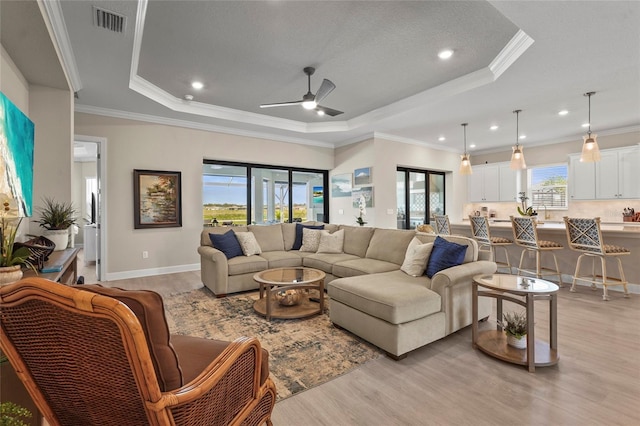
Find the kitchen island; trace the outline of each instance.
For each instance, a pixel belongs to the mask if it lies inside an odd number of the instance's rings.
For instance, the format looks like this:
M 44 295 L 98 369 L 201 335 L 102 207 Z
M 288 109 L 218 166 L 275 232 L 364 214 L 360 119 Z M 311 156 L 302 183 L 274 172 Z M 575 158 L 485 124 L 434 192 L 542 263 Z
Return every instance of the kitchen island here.
M 640 293 L 640 223 L 632 222 L 605 222 L 601 226 L 604 243 L 625 247 L 631 251 L 630 255 L 620 257 L 622 262 L 630 293 Z M 582 253 L 569 249 L 564 221 L 548 221 L 540 220 L 537 228 L 539 239 L 553 241 L 561 244 L 566 248 L 554 251 L 558 259 L 558 263 L 563 276 L 564 285 L 571 284 L 578 256 Z M 513 232 L 510 219 L 495 219 L 490 221 L 490 231 L 492 236 L 509 238 L 513 241 Z M 462 235 L 472 237 L 470 222 L 466 219 L 461 222 L 451 224 L 451 230 L 452 234 Z M 517 266 L 523 249 L 515 244 L 507 247 L 512 266 Z M 607 264 L 608 273 L 617 276 L 617 266 L 610 259 Z M 543 261 L 545 265 L 552 264 L 552 260 L 543 254 Z M 535 258 L 525 258 L 526 265 L 535 264 Z M 613 291 L 622 291 L 622 286 L 609 287 Z M 589 262 L 583 261 L 582 269 L 588 268 Z M 596 270 L 599 275 L 600 268 L 599 263 Z M 579 281 L 578 284 L 585 285 L 584 281 Z

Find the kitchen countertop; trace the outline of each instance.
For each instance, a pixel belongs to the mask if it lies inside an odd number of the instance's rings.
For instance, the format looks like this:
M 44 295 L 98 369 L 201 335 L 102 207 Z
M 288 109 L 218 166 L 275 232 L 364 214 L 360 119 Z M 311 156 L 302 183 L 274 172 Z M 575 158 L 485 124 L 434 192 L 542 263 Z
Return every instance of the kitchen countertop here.
M 636 235 L 640 236 L 640 223 L 636 222 L 601 222 L 601 229 L 603 233 L 618 233 Z M 537 229 L 540 230 L 559 231 L 566 232 L 564 221 L 544 220 L 538 221 Z M 503 219 L 497 218 L 489 221 L 491 229 L 511 229 L 511 224 L 510 219 Z M 468 219 L 463 219 L 463 221 L 459 223 L 452 223 L 451 226 L 463 226 L 468 228 L 470 226 Z

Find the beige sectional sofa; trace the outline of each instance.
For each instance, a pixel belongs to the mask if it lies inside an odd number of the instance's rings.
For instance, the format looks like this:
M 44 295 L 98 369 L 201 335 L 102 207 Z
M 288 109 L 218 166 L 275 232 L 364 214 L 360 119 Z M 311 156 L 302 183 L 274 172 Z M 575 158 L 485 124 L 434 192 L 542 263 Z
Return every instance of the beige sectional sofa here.
M 478 274 L 489 274 L 496 271 L 496 263 L 479 259 L 478 245 L 474 240 L 461 236 L 444 236 L 446 240 L 468 246 L 463 263 L 441 271 L 429 278 L 425 275 L 413 277 L 400 270 L 409 244 L 415 236 L 424 243 L 435 241 L 436 235 L 404 230 L 325 224 L 325 229 L 332 233 L 340 229 L 344 230 L 343 253 L 318 253 L 293 250 L 297 225 L 293 224 L 254 225 L 225 228 L 205 228 L 201 235 L 201 244 L 198 250 L 201 257 L 201 274 L 203 283 L 219 297 L 236 292 L 257 289 L 259 285 L 252 279 L 255 273 L 269 268 L 302 266 L 315 268 L 326 272 L 325 286 L 331 299 L 330 318 L 334 324 L 348 330 L 381 348 L 394 358 L 401 358 L 408 352 L 443 337 L 471 324 L 472 277 Z M 212 245 L 209 233 L 221 234 L 231 230 L 242 232 L 252 231 L 262 251 L 260 255 L 240 256 L 229 259 Z M 489 316 L 491 307 L 490 302 L 482 299 L 479 308 L 480 317 Z M 305 226 L 321 224 L 306 221 Z

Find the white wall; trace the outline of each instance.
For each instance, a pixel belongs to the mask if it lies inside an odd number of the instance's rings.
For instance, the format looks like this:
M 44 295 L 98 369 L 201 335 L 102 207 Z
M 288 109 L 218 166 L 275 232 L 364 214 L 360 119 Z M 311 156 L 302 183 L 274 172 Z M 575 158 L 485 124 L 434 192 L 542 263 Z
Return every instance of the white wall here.
M 107 151 L 107 199 L 106 212 L 109 223 L 106 274 L 107 280 L 200 268 L 197 251 L 202 225 L 202 169 L 203 159 L 221 160 L 331 170 L 333 166 L 333 149 L 307 146 L 233 135 L 78 113 L 75 119 L 75 133 L 108 139 Z M 133 194 L 133 169 L 180 171 L 182 178 L 182 227 L 155 229 L 134 229 Z M 148 259 L 142 259 L 142 251 L 149 251 Z

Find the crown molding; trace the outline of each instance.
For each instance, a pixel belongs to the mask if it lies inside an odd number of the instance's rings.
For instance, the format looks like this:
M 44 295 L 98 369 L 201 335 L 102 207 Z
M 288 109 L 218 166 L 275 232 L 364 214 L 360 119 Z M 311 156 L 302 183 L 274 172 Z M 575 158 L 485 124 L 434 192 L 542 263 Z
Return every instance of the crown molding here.
M 77 104 L 75 106 L 75 112 L 136 121 L 200 130 L 267 140 L 333 149 L 335 144 L 309 139 L 297 138 L 278 135 L 262 132 L 257 132 L 185 120 L 181 120 L 131 112 Z
M 489 68 L 493 74 L 495 79 L 499 78 L 501 74 L 507 70 L 535 41 L 520 29 L 490 64 Z
M 69 85 L 74 93 L 82 89 L 82 84 L 69 38 L 60 3 L 59 1 L 49 0 L 38 0 L 38 5 L 46 25 L 52 35 L 51 39 L 59 56 L 60 61 Z

